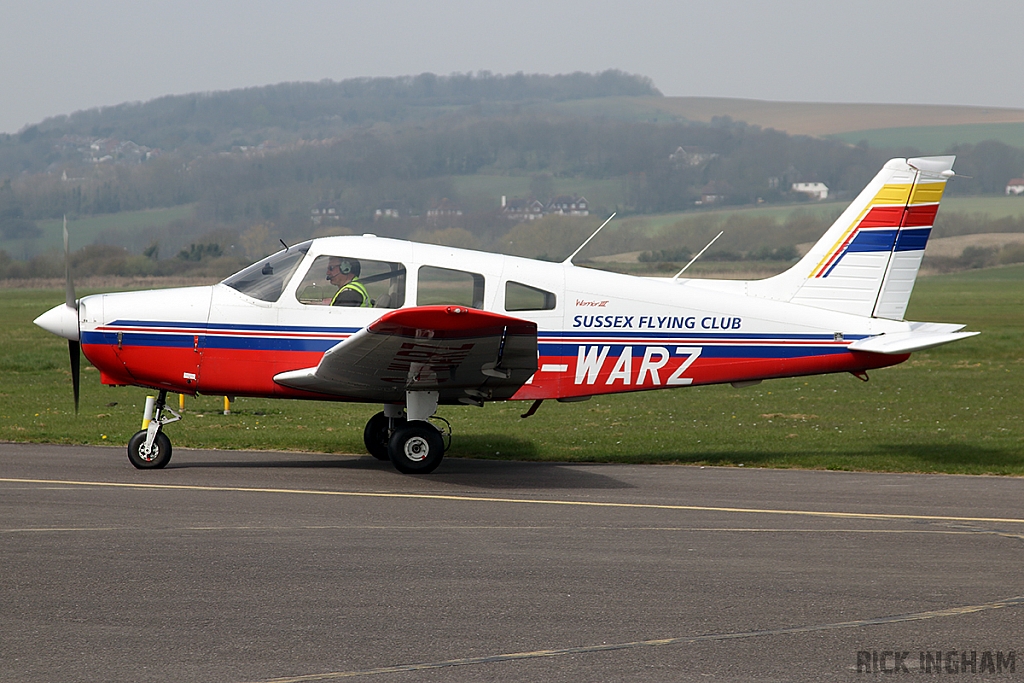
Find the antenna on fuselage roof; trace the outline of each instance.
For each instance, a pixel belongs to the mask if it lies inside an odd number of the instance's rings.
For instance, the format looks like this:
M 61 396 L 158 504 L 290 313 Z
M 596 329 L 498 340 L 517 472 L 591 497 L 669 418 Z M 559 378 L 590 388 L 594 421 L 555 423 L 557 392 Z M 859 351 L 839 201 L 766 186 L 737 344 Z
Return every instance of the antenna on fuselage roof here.
M 724 234 L 724 231 L 720 231 L 716 236 L 675 275 L 672 279 L 673 282 L 677 281 L 680 276 L 716 241 Z
M 280 243 L 285 247 L 285 251 L 287 251 L 289 250 L 289 246 L 286 244 L 282 238 L 279 238 Z
M 572 260 L 596 235 L 614 218 L 617 212 L 613 212 L 605 222 L 592 234 L 567 258 L 563 262 L 563 264 L 573 265 Z

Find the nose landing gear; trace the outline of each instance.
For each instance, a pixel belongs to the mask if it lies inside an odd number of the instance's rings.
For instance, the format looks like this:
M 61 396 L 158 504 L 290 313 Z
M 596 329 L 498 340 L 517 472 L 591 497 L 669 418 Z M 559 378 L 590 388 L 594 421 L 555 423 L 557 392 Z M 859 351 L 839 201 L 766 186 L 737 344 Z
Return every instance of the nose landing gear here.
M 165 467 L 171 458 L 172 450 L 170 440 L 161 430 L 164 425 L 180 420 L 181 416 L 172 409 L 166 406 L 166 390 L 161 390 L 155 401 L 148 396 L 143 421 L 144 428 L 132 436 L 128 444 L 128 458 L 133 466 L 140 469 L 159 469 Z

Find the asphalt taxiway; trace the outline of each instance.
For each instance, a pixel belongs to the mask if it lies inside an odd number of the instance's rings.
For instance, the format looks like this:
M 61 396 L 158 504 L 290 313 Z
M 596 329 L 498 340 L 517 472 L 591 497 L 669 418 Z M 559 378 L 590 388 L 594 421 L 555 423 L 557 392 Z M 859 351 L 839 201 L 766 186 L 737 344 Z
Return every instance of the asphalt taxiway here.
M 0 443 L 0 680 L 265 681 L 506 681 L 865 680 L 865 666 L 913 675 L 927 652 L 1009 681 L 1024 674 L 1024 479 L 691 467 L 545 464 L 447 459 L 434 475 L 407 477 L 368 457 L 183 450 L 161 471 L 135 471 L 121 449 Z

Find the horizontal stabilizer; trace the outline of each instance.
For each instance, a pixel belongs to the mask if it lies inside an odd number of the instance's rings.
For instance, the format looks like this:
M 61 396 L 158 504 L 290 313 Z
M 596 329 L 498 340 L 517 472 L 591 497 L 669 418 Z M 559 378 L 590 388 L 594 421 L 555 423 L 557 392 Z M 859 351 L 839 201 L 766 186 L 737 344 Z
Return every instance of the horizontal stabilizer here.
M 963 325 L 934 323 L 911 323 L 911 332 L 887 333 L 859 340 L 849 345 L 849 350 L 893 355 L 909 353 L 938 346 L 970 337 L 980 334 L 979 332 L 960 332 Z

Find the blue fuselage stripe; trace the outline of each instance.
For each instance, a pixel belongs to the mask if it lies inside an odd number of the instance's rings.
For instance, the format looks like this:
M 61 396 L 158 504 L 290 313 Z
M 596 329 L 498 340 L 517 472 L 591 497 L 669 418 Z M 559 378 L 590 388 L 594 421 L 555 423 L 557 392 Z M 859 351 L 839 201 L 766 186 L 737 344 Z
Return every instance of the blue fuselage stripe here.
M 772 335 L 705 333 L 686 334 L 658 333 L 645 334 L 614 332 L 543 332 L 537 347 L 542 357 L 575 357 L 581 347 L 607 346 L 609 355 L 620 356 L 626 346 L 632 347 L 632 356 L 642 358 L 647 347 L 654 346 L 702 346 L 704 358 L 789 358 L 847 353 L 845 342 L 836 343 L 832 335 L 812 334 L 786 334 Z M 194 325 L 197 335 L 189 332 L 121 331 L 120 340 L 116 331 L 82 332 L 82 343 L 86 345 L 119 345 L 123 347 L 181 348 L 275 352 L 324 353 L 343 340 L 336 337 L 309 338 L 300 336 L 204 334 Z M 851 335 L 844 338 L 846 343 L 860 339 L 865 335 Z M 162 328 L 171 328 L 175 326 L 161 323 Z

